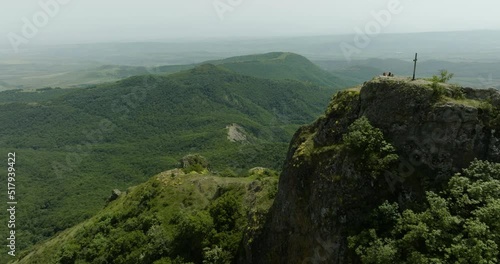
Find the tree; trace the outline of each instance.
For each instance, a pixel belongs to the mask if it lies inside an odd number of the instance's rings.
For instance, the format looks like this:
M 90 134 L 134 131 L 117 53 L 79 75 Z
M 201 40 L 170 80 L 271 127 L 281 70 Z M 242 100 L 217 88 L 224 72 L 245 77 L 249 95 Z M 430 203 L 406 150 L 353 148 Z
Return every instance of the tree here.
M 343 139 L 345 150 L 349 153 L 354 154 L 353 156 L 358 157 L 358 168 L 362 171 L 370 173 L 372 177 L 376 178 L 380 173 L 388 168 L 393 162 L 397 161 L 398 157 L 393 146 L 385 140 L 381 130 L 372 126 L 367 118 L 363 116 L 352 123 L 348 129 L 348 133 L 344 135 Z
M 449 71 L 447 70 L 443 69 L 439 71 L 439 76 L 434 74 L 431 80 L 431 81 L 437 83 L 446 83 L 453 78 L 454 74 L 454 73 L 447 72 Z
M 213 203 L 210 208 L 209 212 L 213 219 L 215 229 L 219 232 L 230 231 L 234 229 L 237 221 L 241 216 L 240 207 L 240 203 L 234 192 L 226 192 Z
M 500 257 L 500 221 L 500 164 L 475 160 L 469 168 L 451 178 L 445 190 L 437 194 L 433 192 L 427 192 L 427 209 L 422 212 L 415 212 L 410 209 L 398 214 L 398 205 L 386 202 L 375 211 L 374 216 L 389 215 L 389 226 L 375 224 L 369 229 L 349 238 L 349 247 L 355 251 L 364 263 L 496 263 Z
M 173 223 L 177 224 L 174 237 L 173 246 L 173 255 L 177 255 L 181 257 L 186 261 L 192 261 L 199 264 L 203 259 L 203 249 L 209 244 L 208 241 L 209 236 L 212 232 L 213 226 L 212 218 L 204 210 L 199 212 L 191 213 L 181 213 L 174 218 Z

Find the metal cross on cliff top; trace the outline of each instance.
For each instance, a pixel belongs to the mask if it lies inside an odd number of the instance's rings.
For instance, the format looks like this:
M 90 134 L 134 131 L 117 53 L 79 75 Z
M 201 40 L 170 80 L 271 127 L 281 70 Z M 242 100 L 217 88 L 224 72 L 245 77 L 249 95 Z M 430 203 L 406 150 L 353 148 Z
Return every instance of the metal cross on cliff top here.
M 418 53 L 415 53 L 415 59 L 413 60 L 414 62 L 414 67 L 413 76 L 412 80 L 415 80 L 416 69 L 417 63 L 417 59 Z

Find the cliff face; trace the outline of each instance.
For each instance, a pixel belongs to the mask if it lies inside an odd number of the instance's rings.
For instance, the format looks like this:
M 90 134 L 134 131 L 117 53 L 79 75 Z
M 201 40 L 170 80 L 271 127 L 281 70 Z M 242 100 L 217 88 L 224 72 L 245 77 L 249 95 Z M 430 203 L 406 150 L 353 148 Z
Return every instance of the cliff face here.
M 425 191 L 437 189 L 454 173 L 467 166 L 474 158 L 500 162 L 500 119 L 498 114 L 500 107 L 500 93 L 495 90 L 479 90 L 441 85 L 432 88 L 431 83 L 419 80 L 413 81 L 396 78 L 377 78 L 364 84 L 361 89 L 339 92 L 333 98 L 325 115 L 311 125 L 303 127 L 296 133 L 291 143 L 279 185 L 279 190 L 263 230 L 249 244 L 245 255 L 240 258 L 240 263 L 357 263 L 357 258 L 347 247 L 347 236 L 358 233 L 372 210 L 386 200 L 398 202 L 402 208 L 415 206 L 425 196 Z M 349 125 L 362 116 L 366 117 L 372 126 L 381 130 L 386 140 L 395 147 L 399 159 L 376 178 L 358 169 L 359 158 L 343 152 L 343 136 L 348 130 Z

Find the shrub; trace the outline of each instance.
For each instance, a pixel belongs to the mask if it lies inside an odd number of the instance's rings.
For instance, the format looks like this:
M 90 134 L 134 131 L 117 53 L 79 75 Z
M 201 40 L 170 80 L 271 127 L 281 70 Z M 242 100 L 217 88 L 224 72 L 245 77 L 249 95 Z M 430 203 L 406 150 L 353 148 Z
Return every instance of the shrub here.
M 231 254 L 220 247 L 216 245 L 215 247 L 211 248 L 208 247 L 204 248 L 204 252 L 203 253 L 204 257 L 203 264 L 223 264 L 230 263 L 231 258 Z
M 452 79 L 454 75 L 454 73 L 450 73 L 446 70 L 442 69 L 444 70 L 440 70 L 439 74 L 441 75 L 437 78 L 439 78 L 439 82 L 444 83 L 445 83 Z
M 198 173 L 202 173 L 207 170 L 208 170 L 209 166 L 209 164 L 208 160 L 204 157 L 198 154 L 190 154 L 185 156 L 180 160 L 181 166 L 181 167 L 185 173 L 189 173 L 193 171 Z
M 70 244 L 62 245 L 61 249 L 59 253 L 59 263 L 63 264 L 70 263 L 74 263 L 76 259 L 78 254 L 81 250 L 81 246 L 77 244 L 71 243 Z
M 443 69 L 439 71 L 439 75 L 434 75 L 428 80 L 432 82 L 431 87 L 433 89 L 435 98 L 438 99 L 445 95 L 446 95 L 446 88 L 443 86 L 439 84 L 442 83 L 446 83 L 453 78 L 454 74 L 452 73 L 447 72 L 449 71 Z M 463 97 L 463 93 L 457 91 L 459 90 L 455 89 L 453 90 L 452 91 L 452 97 L 458 99 L 462 99 Z
M 208 240 L 213 228 L 213 223 L 211 217 L 206 212 L 202 211 L 190 214 L 181 213 L 174 218 L 173 222 L 177 224 L 173 244 L 174 253 L 188 261 L 192 261 L 199 264 L 203 258 L 203 249 L 209 244 Z
M 439 71 L 439 75 L 434 75 L 428 80 L 434 83 L 446 83 L 454 77 L 454 75 L 453 73 L 449 73 L 448 71 L 443 69 Z
M 233 192 L 226 192 L 213 203 L 210 208 L 209 212 L 213 219 L 215 229 L 219 232 L 233 230 L 235 227 L 237 219 L 241 216 L 240 208 L 240 204 L 236 196 Z
M 356 158 L 358 163 L 358 167 L 361 171 L 369 173 L 375 178 L 380 175 L 382 171 L 388 169 L 390 165 L 398 159 L 398 155 L 395 153 L 395 149 L 391 144 L 384 140 L 383 134 L 381 130 L 372 126 L 369 122 L 367 118 L 363 116 L 351 124 L 348 129 L 348 133 L 344 135 L 343 140 L 345 150 Z
M 228 168 L 225 169 L 221 172 L 219 174 L 220 177 L 238 177 L 238 176 L 232 169 Z
M 462 100 L 465 99 L 465 94 L 460 86 L 456 85 L 452 85 L 451 88 L 451 97 L 458 100 Z
M 427 209 L 421 212 L 415 212 L 409 209 L 401 213 L 397 212 L 398 207 L 394 204 L 385 203 L 376 210 L 376 214 L 388 216 L 389 220 L 383 227 L 374 225 L 373 228 L 368 228 L 357 235 L 349 238 L 349 247 L 355 251 L 364 263 L 497 263 L 500 253 L 500 225 L 498 220 L 500 216 L 500 164 L 476 160 L 471 165 L 461 173 L 455 175 L 450 179 L 446 188 L 438 194 L 433 192 L 427 192 Z
M 433 95 L 435 99 L 438 99 L 446 95 L 446 91 L 445 87 L 440 84 L 439 83 L 438 81 L 434 80 L 433 79 L 431 86 L 431 87 L 433 90 Z

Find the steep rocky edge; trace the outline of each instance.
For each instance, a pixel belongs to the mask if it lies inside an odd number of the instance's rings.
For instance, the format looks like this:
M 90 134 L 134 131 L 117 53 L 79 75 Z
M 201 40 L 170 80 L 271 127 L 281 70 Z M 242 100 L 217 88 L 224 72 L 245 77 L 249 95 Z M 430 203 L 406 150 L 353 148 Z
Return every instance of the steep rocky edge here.
M 412 81 L 401 78 L 375 78 L 359 88 L 340 92 L 334 95 L 325 115 L 312 124 L 301 128 L 293 137 L 279 184 L 279 190 L 266 222 L 259 235 L 247 238 L 245 247 L 241 254 L 239 263 L 358 263 L 358 259 L 347 247 L 347 236 L 357 233 L 363 228 L 371 211 L 385 200 L 397 201 L 403 209 L 418 206 L 426 191 L 439 189 L 453 173 L 469 165 L 475 158 L 500 162 L 500 93 L 494 89 L 479 90 L 442 84 L 437 85 L 423 80 Z M 396 148 L 399 160 L 381 175 L 375 178 L 360 172 L 356 164 L 356 157 L 343 151 L 343 136 L 354 121 L 365 115 L 371 124 L 382 131 L 386 140 Z

